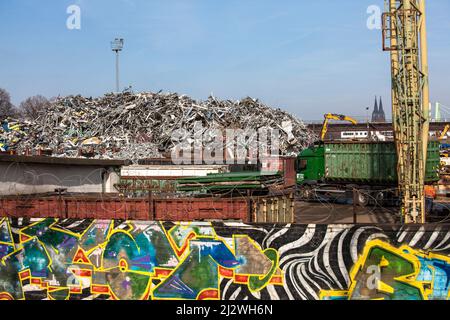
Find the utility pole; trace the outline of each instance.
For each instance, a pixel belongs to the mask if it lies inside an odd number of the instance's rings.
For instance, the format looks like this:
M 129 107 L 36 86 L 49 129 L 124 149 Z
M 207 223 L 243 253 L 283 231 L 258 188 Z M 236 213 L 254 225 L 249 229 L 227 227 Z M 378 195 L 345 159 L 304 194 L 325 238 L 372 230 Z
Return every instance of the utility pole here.
M 368 107 L 366 107 L 366 118 L 367 134 L 367 140 L 370 140 L 371 138 L 371 136 L 369 124 L 370 121 L 369 116 L 369 112 L 370 108 Z
M 118 93 L 120 92 L 119 73 L 119 53 L 122 51 L 124 43 L 124 39 L 120 38 L 116 38 L 115 40 L 111 42 L 111 47 L 112 51 L 116 53 L 116 93 Z
M 425 201 L 424 192 L 425 170 L 429 129 L 429 108 L 428 63 L 426 33 L 425 6 L 425 0 L 389 0 L 388 12 L 383 14 L 383 50 L 391 52 L 392 92 L 392 109 L 395 140 L 398 157 L 398 164 L 397 168 L 400 192 L 402 201 L 402 214 L 404 223 L 425 223 Z

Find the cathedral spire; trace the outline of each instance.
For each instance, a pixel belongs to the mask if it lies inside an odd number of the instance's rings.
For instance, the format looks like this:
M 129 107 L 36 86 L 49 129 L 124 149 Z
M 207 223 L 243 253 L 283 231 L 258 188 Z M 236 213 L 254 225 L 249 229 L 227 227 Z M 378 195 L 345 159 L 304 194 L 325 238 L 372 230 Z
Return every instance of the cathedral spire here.
M 375 96 L 375 101 L 374 110 L 372 114 L 372 122 L 376 122 L 378 121 L 379 113 L 378 105 L 377 96 Z
M 384 122 L 386 121 L 385 117 L 385 113 L 383 109 L 382 97 L 380 95 L 380 101 L 378 114 L 378 118 L 379 122 Z

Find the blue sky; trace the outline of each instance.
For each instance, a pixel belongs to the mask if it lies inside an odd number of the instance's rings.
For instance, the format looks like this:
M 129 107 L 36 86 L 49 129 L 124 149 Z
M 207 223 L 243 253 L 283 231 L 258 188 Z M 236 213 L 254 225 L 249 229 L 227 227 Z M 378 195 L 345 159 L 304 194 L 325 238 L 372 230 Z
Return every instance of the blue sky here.
M 32 95 L 41 94 L 50 97 L 59 95 L 80 94 L 88 96 L 98 96 L 114 90 L 114 56 L 110 49 L 110 41 L 116 37 L 125 37 L 125 46 L 121 59 L 121 88 L 132 84 L 134 91 L 169 91 L 187 94 L 198 99 L 206 99 L 211 93 L 222 99 L 237 99 L 249 96 L 258 98 L 265 103 L 287 110 L 306 120 L 321 119 L 325 112 L 343 113 L 364 118 L 366 106 L 373 106 L 374 95 L 382 95 L 387 112 L 390 107 L 390 80 L 389 55 L 381 50 L 381 31 L 367 29 L 367 7 L 374 4 L 383 7 L 383 0 L 280 0 L 45 0 L 0 0 L 0 86 L 9 91 L 15 104 Z M 431 99 L 450 106 L 449 80 L 450 70 L 450 2 L 446 0 L 428 1 L 428 15 Z M 67 7 L 73 3 L 81 7 L 81 30 L 66 29 Z

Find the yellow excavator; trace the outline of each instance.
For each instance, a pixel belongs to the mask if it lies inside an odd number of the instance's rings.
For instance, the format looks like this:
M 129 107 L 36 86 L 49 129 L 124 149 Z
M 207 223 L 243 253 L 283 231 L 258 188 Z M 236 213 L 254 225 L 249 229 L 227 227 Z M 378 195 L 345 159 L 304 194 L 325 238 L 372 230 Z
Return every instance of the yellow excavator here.
M 321 133 L 321 141 L 324 141 L 326 134 L 328 130 L 328 124 L 330 120 L 345 121 L 351 122 L 354 125 L 358 124 L 356 123 L 358 122 L 354 119 L 350 117 L 344 115 L 334 114 L 329 113 L 324 115 L 324 120 Z
M 444 140 L 447 136 L 448 131 L 449 133 L 450 128 L 450 124 L 447 124 L 444 129 L 441 133 L 438 139 L 440 140 Z

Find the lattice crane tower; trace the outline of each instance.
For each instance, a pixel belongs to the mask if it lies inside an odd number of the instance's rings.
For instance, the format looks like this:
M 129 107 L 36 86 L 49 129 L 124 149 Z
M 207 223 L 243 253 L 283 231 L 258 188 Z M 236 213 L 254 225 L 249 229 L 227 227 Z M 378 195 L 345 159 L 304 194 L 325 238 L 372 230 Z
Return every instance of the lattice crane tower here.
M 387 0 L 387 12 L 383 14 L 383 51 L 390 51 L 391 57 L 392 87 L 392 111 L 394 131 L 398 157 L 398 165 L 397 169 L 402 203 L 402 214 L 404 223 L 425 223 L 425 206 L 424 187 L 429 125 L 429 96 L 427 42 L 425 6 L 425 0 Z

